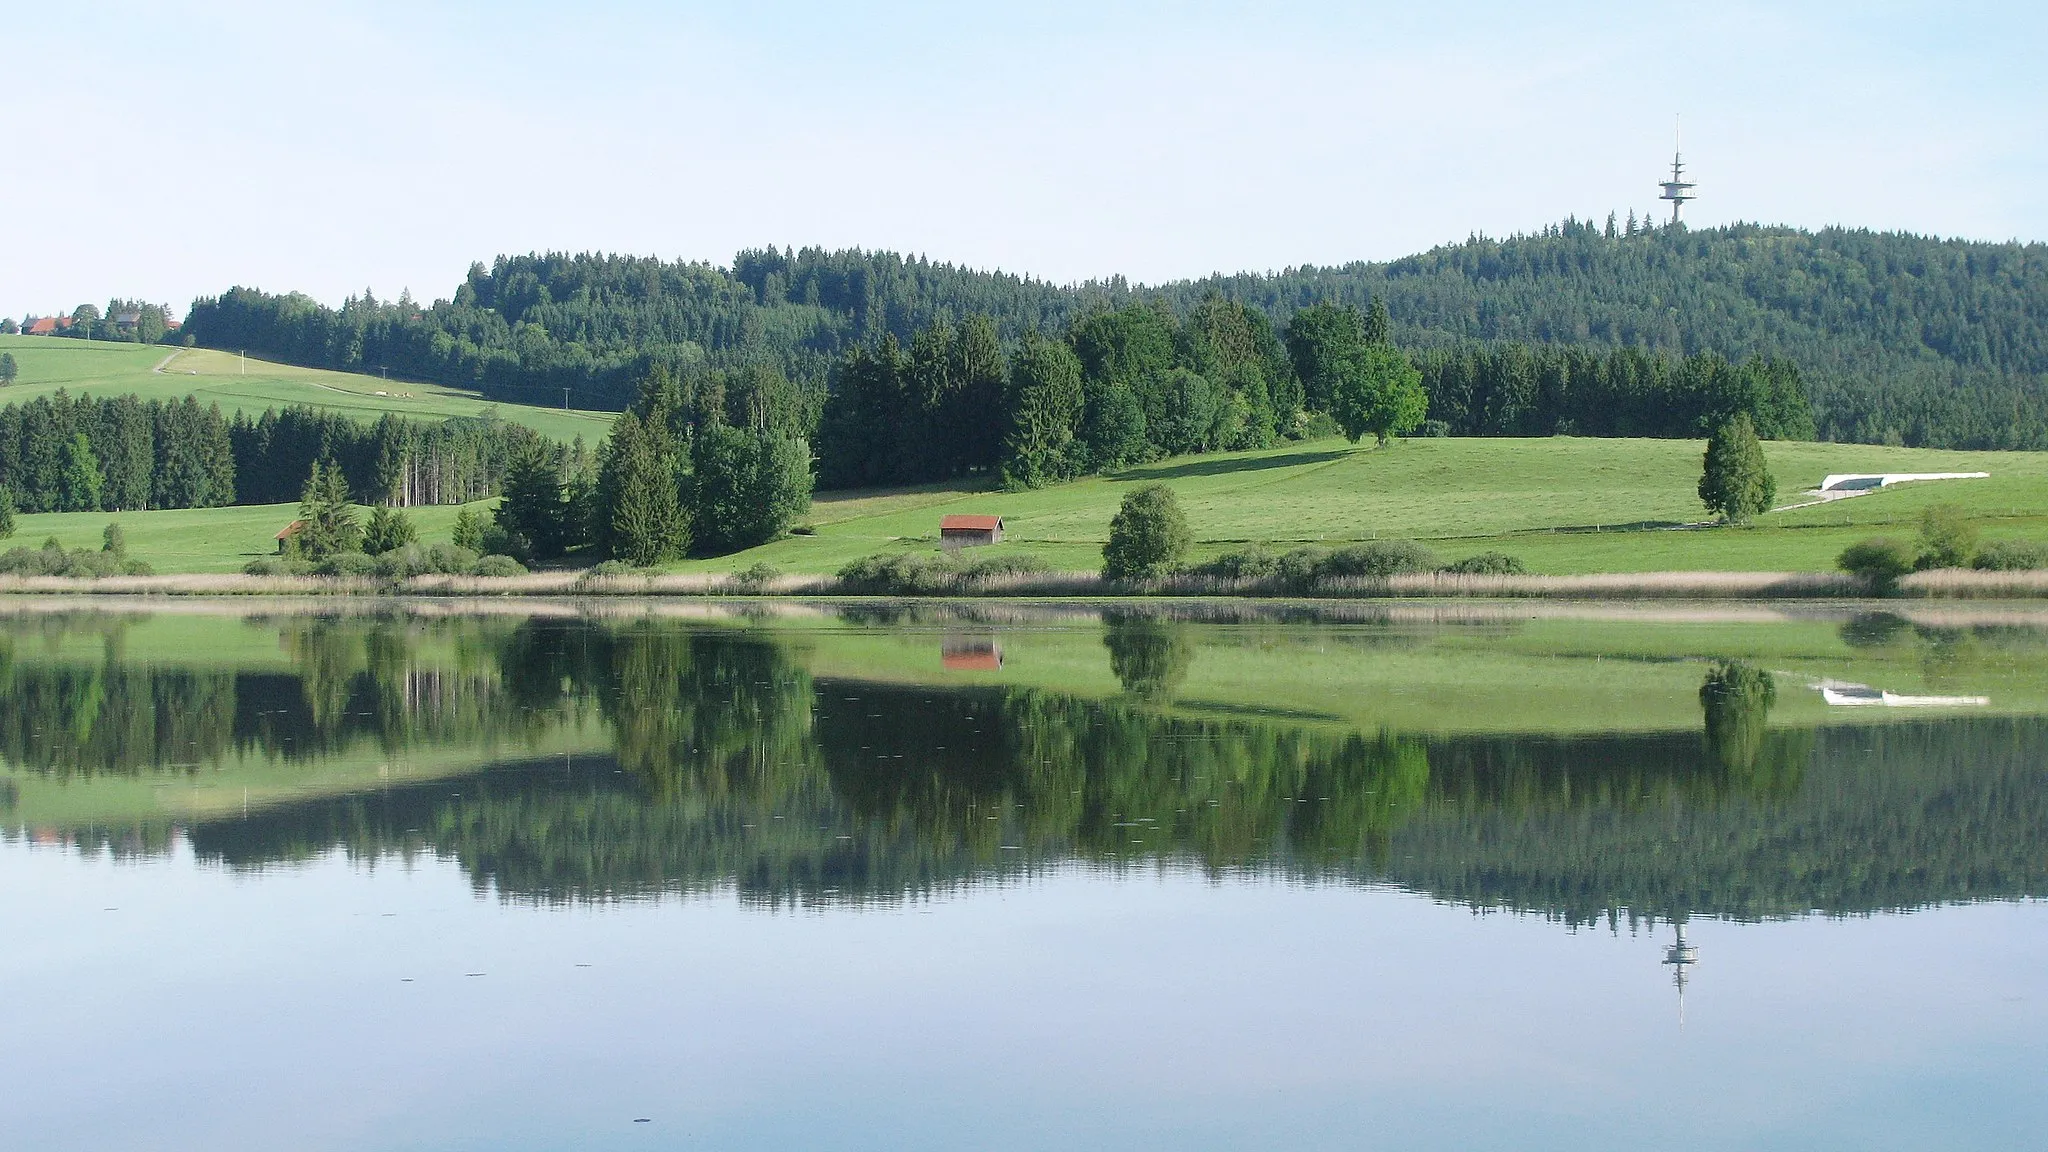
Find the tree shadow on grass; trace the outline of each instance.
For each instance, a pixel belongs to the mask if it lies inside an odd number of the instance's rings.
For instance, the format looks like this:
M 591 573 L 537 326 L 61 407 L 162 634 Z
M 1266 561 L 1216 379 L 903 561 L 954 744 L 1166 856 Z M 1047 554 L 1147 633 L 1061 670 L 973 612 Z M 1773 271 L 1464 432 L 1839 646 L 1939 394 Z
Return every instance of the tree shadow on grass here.
M 1305 466 L 1333 461 L 1351 455 L 1351 450 L 1328 450 L 1299 454 L 1226 460 L 1208 459 L 1194 460 L 1181 464 L 1162 467 L 1142 465 L 1109 474 L 1115 480 L 1163 480 Z

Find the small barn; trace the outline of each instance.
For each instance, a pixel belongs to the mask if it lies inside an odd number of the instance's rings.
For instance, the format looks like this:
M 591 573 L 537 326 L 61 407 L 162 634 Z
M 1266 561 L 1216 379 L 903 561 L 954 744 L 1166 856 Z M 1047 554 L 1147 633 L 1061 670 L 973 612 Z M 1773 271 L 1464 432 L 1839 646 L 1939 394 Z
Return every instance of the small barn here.
M 285 555 L 291 552 L 296 539 L 305 528 L 307 522 L 302 519 L 295 519 L 276 535 L 276 549 L 278 555 Z
M 986 515 L 947 515 L 942 517 L 940 528 L 940 543 L 942 548 L 949 550 L 1000 543 L 1003 537 L 1004 522 L 1002 517 Z

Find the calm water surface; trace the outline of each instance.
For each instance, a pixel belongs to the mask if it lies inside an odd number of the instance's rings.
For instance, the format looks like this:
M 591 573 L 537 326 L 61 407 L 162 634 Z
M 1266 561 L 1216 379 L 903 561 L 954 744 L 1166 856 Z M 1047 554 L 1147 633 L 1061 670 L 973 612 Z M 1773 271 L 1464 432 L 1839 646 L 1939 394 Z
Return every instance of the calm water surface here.
M 1634 1148 L 1673 1140 L 1704 1148 L 2037 1148 L 2048 1103 L 2048 617 L 2002 612 L 1368 610 L 1336 615 L 914 610 L 384 606 L 338 614 L 242 604 L 86 612 L 22 603 L 0 615 L 1 1148 Z

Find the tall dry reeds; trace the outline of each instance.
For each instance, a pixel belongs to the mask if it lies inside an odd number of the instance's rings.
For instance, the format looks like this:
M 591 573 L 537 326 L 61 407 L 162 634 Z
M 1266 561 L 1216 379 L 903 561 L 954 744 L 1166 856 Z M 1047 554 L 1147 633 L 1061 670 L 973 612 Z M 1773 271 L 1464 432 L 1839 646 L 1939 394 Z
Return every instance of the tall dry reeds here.
M 1070 599 L 1119 596 L 1200 598 L 1377 599 L 1742 600 L 1863 598 L 1870 594 L 1863 580 L 1841 573 L 1726 572 L 1650 572 L 1560 576 L 1411 573 L 1386 577 L 1326 576 L 1302 583 L 1277 576 L 1229 576 L 1182 573 L 1142 582 L 1115 582 L 1089 571 L 982 572 L 921 592 L 865 590 L 829 575 L 591 572 L 570 570 L 536 572 L 506 577 L 429 574 L 393 581 L 370 577 L 210 574 L 86 577 L 0 575 L 0 595 L 217 596 L 395 595 L 425 597 L 602 598 L 659 597 L 839 597 L 874 594 L 890 599 Z M 2048 571 L 1987 571 L 1944 569 L 1913 574 L 1901 580 L 1897 595 L 1906 599 L 2048 599 Z

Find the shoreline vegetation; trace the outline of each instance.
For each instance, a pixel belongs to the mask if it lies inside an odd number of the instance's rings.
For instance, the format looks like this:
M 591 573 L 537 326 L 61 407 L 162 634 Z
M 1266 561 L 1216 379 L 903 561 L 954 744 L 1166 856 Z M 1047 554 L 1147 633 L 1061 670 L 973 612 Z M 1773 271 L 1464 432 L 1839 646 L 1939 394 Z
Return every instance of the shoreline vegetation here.
M 1290 586 L 1277 577 L 1249 578 L 1178 574 L 1148 580 L 1114 581 L 1089 571 L 1046 571 L 963 576 L 943 586 L 919 590 L 866 587 L 840 576 L 744 572 L 736 574 L 596 571 L 587 569 L 542 571 L 506 576 L 427 574 L 398 579 L 357 576 L 210 574 L 114 575 L 93 577 L 0 575 L 0 597 L 29 595 L 178 597 L 245 596 L 564 598 L 674 597 L 771 599 L 814 598 L 931 601 L 968 600 L 1175 600 L 1226 599 L 1298 601 L 1545 599 L 1606 601 L 1955 599 L 1962 600 L 2024 600 L 2048 597 L 2048 571 L 1928 570 L 1903 576 L 1889 596 L 1876 597 L 1865 580 L 1845 573 L 1787 572 L 1662 572 L 1567 575 L 1495 575 L 1437 572 L 1404 574 L 1385 578 L 1329 577 L 1307 586 Z

